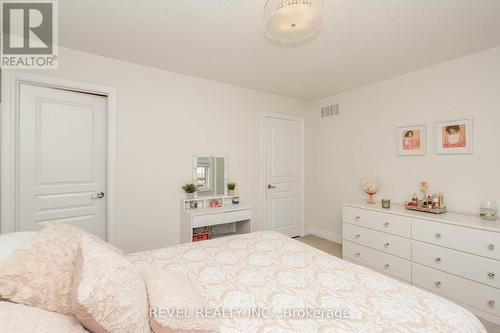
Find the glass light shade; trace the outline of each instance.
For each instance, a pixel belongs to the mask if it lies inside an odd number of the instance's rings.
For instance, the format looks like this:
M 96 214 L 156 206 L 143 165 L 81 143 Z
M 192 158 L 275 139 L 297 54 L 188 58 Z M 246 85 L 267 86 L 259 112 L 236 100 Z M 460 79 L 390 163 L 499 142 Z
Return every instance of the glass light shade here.
M 299 42 L 310 38 L 314 36 L 321 30 L 323 23 L 323 0 L 268 0 L 265 6 L 264 14 L 265 28 L 266 34 L 269 38 L 282 43 L 290 43 Z

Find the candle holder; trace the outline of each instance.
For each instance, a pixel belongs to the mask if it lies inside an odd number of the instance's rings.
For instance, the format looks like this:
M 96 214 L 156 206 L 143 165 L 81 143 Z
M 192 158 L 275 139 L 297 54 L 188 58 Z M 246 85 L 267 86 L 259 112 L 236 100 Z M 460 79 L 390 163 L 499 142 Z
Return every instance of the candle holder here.
M 386 209 L 390 209 L 391 207 L 391 200 L 387 199 L 382 199 L 381 205 L 382 203 L 382 208 Z
M 480 214 L 483 219 L 489 221 L 496 221 L 497 219 L 498 211 L 498 207 L 495 201 L 482 201 L 481 204 Z

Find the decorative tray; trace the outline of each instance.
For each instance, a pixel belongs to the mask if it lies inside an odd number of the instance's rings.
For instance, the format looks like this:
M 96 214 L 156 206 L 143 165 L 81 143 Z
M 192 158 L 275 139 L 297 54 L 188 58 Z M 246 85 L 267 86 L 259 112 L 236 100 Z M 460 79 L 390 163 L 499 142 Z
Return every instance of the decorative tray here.
M 447 212 L 447 207 L 443 207 L 435 208 L 418 206 L 408 205 L 408 203 L 405 203 L 405 205 L 406 209 L 410 210 L 423 212 L 435 214 L 443 214 Z

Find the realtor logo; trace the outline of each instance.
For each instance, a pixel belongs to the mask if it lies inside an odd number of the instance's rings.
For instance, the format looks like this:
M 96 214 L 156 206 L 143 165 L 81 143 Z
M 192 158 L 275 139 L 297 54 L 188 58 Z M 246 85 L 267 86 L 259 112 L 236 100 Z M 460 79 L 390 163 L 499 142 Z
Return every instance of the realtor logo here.
M 2 41 L 1 64 L 1 68 L 26 69 L 57 69 L 57 53 L 58 49 L 57 44 L 58 31 L 57 18 L 57 0 L 33 0 L 29 1 L 13 0 L 1 0 L 2 34 Z

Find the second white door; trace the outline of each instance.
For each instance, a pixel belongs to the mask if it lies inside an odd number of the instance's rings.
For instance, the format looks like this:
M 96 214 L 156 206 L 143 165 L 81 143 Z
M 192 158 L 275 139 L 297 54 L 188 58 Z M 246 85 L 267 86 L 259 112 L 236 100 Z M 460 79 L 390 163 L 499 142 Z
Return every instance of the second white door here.
M 106 219 L 107 131 L 107 101 L 105 97 L 57 89 L 21 84 L 19 104 L 19 194 L 18 203 L 19 221 L 18 230 L 23 231 L 37 230 L 49 221 L 59 221 L 79 227 L 106 240 Z
M 275 116 L 265 116 L 265 158 L 266 202 L 266 225 L 268 229 L 280 232 L 291 237 L 301 236 L 303 231 L 303 128 L 301 120 Z

